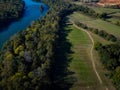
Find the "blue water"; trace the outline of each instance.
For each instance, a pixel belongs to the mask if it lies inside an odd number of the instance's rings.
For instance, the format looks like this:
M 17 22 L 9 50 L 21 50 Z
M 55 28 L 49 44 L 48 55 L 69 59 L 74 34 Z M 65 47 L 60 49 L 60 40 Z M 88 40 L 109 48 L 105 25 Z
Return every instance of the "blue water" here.
M 4 28 L 0 33 L 0 49 L 6 41 L 10 39 L 11 35 L 12 37 L 13 35 L 21 30 L 25 30 L 32 22 L 33 21 L 34 21 L 44 16 L 45 16 L 45 15 L 47 12 L 49 8 L 48 7 L 48 6 L 43 3 L 33 2 L 35 1 L 29 0 L 24 0 L 26 5 L 25 8 L 24 16 L 19 20 L 11 23 L 8 27 Z M 40 5 L 43 5 L 44 9 L 44 10 L 42 13 L 40 10 Z

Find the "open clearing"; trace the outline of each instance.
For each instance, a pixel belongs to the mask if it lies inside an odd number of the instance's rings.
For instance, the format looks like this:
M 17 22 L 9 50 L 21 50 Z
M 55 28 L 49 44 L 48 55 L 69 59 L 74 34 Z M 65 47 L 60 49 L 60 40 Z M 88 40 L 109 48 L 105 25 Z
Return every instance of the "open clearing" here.
M 92 43 L 88 35 L 86 34 L 88 33 L 83 32 L 83 31 L 76 28 L 72 25 L 69 25 L 64 28 L 67 30 L 71 30 L 67 37 L 71 44 L 72 44 L 72 48 L 71 48 L 74 53 L 70 55 L 69 54 L 69 58 L 73 58 L 70 64 L 69 68 L 73 73 L 74 71 L 74 78 L 75 76 L 77 81 L 74 84 L 70 90 L 105 90 L 105 86 L 104 85 L 106 84 L 100 84 L 96 75 L 94 71 L 92 66 L 90 53 L 90 49 L 92 45 Z
M 92 18 L 84 15 L 78 12 L 74 12 L 73 14 L 68 17 L 70 18 L 74 21 L 76 21 L 86 24 L 88 26 L 100 29 L 100 30 L 104 30 L 109 33 L 114 35 L 119 38 L 120 38 L 120 26 L 115 25 L 109 22 L 104 21 L 104 20 Z

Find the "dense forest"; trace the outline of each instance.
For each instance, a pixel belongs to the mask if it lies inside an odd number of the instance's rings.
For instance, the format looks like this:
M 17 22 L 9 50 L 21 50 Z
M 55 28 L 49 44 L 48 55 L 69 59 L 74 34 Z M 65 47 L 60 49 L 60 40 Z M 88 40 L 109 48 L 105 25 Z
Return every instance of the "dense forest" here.
M 6 26 L 8 24 L 12 21 L 13 21 L 18 19 L 23 15 L 24 9 L 25 4 L 23 0 L 0 0 L 0 27 Z
M 57 48 L 60 47 L 56 45 L 57 40 L 59 37 L 58 32 L 59 34 L 59 29 L 62 16 L 65 15 L 65 12 L 68 7 L 70 7 L 70 5 L 63 2 L 64 1 L 58 0 L 43 0 L 44 2 L 50 6 L 50 10 L 46 16 L 43 19 L 35 21 L 35 22 L 31 25 L 24 31 L 22 31 L 12 37 L 3 47 L 0 53 L 0 90 L 54 90 L 55 86 L 53 86 L 53 82 L 55 84 L 54 80 L 52 78 L 54 73 L 52 73 L 53 71 L 53 64 L 57 58 L 55 58 L 57 54 Z
M 96 43 L 95 47 L 96 49 L 99 53 L 101 60 L 101 61 L 107 70 L 108 69 L 110 72 L 109 77 L 110 77 L 115 85 L 117 90 L 119 90 L 120 88 L 120 44 L 113 44 L 107 45 L 103 45 L 100 43 Z

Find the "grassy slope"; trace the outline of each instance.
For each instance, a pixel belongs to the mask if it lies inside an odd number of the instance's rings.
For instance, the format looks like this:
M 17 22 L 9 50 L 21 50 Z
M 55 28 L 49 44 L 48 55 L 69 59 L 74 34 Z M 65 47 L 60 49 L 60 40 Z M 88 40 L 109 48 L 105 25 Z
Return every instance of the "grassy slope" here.
M 85 24 L 86 24 L 91 27 L 98 28 L 102 30 L 108 31 L 107 32 L 112 34 L 120 38 L 120 27 L 112 24 L 108 22 L 98 19 L 96 19 L 89 17 L 77 12 L 76 12 L 70 16 L 71 19 L 75 21 L 79 21 Z
M 72 26 L 69 26 L 64 29 L 68 30 L 72 30 L 71 31 L 68 36 L 68 38 L 70 42 L 72 45 L 72 50 L 74 53 L 70 55 L 70 59 L 72 57 L 73 59 L 71 63 L 70 62 L 70 66 L 69 69 L 74 72 L 74 78 L 75 76 L 77 80 L 72 87 L 71 90 L 103 90 L 103 87 L 100 86 L 96 76 L 94 72 L 93 71 L 93 70 L 90 58 L 91 58 L 89 54 L 90 52 L 91 42 L 87 34 L 84 32 Z

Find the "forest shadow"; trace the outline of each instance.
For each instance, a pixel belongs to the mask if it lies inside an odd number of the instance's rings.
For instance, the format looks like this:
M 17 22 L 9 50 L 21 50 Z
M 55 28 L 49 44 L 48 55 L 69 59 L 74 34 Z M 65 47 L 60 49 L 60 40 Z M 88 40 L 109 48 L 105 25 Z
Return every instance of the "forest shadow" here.
M 75 53 L 72 51 L 71 50 L 72 45 L 67 38 L 68 34 L 72 31 L 70 30 L 66 30 L 63 28 L 67 25 L 65 23 L 64 25 L 61 25 L 60 29 L 61 28 L 58 33 L 58 37 L 56 41 L 57 41 L 55 47 L 56 45 L 55 50 L 55 61 L 52 67 L 52 82 L 53 80 L 52 86 L 52 90 L 69 90 L 76 80 L 75 76 L 74 78 L 73 75 L 75 73 L 69 70 L 68 69 L 70 63 L 72 59 L 72 57 L 70 57 L 70 54 Z

